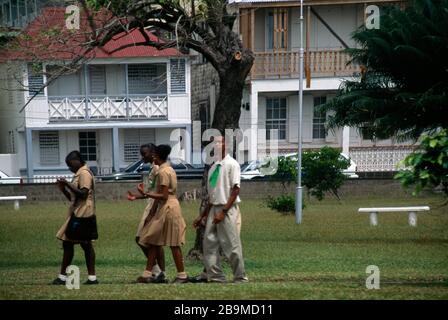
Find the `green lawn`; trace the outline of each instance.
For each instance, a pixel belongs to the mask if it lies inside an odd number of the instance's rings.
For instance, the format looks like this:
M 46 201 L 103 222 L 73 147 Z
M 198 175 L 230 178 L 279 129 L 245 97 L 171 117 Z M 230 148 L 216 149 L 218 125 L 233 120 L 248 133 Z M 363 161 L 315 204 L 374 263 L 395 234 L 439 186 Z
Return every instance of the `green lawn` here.
M 142 272 L 146 261 L 134 242 L 134 235 L 144 204 L 140 202 L 97 202 L 100 239 L 96 242 L 97 262 L 97 274 L 101 284 L 93 287 L 81 286 L 80 290 L 68 290 L 63 286 L 55 287 L 47 284 L 57 275 L 62 254 L 61 245 L 54 235 L 65 218 L 66 204 L 58 203 L 23 204 L 20 211 L 14 212 L 10 203 L 0 205 L 0 299 L 448 299 L 448 219 L 447 208 L 433 210 L 428 214 L 419 214 L 418 228 L 410 228 L 407 223 L 407 214 L 380 214 L 378 228 L 369 227 L 368 215 L 357 214 L 357 207 L 368 206 L 420 205 L 428 204 L 434 207 L 441 202 L 438 198 L 402 199 L 358 198 L 346 199 L 341 203 L 331 199 L 307 204 L 302 225 L 296 225 L 293 215 L 282 215 L 265 208 L 260 201 L 244 201 L 241 206 L 243 217 L 242 239 L 246 266 L 250 284 L 201 284 L 167 285 L 135 284 L 135 280 Z M 365 286 L 367 265 L 378 265 L 381 273 L 381 290 L 367 290 Z M 183 212 L 189 226 L 196 215 L 198 203 L 182 203 Z M 81 248 L 77 247 L 74 262 L 81 270 L 81 281 L 86 280 L 87 274 Z M 200 262 L 186 260 L 186 270 L 191 276 L 196 274 L 203 268 Z M 166 249 L 168 277 L 176 276 L 170 252 Z M 192 247 L 195 232 L 189 227 L 184 254 Z M 225 265 L 226 272 L 231 276 L 229 266 Z

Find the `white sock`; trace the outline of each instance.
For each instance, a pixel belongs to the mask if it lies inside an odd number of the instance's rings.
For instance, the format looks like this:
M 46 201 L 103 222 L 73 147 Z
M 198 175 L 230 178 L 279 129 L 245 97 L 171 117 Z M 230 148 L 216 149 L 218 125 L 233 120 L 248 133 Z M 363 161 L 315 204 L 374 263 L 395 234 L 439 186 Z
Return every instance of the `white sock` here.
M 186 279 L 187 277 L 187 276 L 186 272 L 178 272 L 177 275 L 178 278 L 182 279 Z
M 155 264 L 152 269 L 152 275 L 157 276 L 161 271 L 161 270 L 158 264 Z
M 88 280 L 93 281 L 95 281 L 97 279 L 96 276 L 97 275 L 89 275 L 88 278 Z
M 65 281 L 66 281 L 67 278 L 66 275 L 60 274 L 59 273 L 58 277 L 60 280 Z

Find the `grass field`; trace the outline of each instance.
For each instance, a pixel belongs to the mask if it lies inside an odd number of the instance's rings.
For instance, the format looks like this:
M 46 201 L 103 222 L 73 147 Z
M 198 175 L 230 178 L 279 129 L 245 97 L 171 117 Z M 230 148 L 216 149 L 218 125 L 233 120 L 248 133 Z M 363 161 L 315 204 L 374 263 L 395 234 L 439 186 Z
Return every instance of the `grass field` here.
M 431 205 L 440 204 L 440 198 L 411 199 L 356 198 L 344 200 L 340 203 L 332 199 L 307 203 L 302 226 L 295 225 L 293 215 L 282 215 L 265 208 L 260 201 L 244 201 L 241 206 L 243 217 L 242 239 L 247 272 L 251 282 L 247 284 L 198 284 L 168 285 L 134 284 L 135 280 L 142 272 L 145 262 L 143 255 L 134 242 L 134 235 L 144 204 L 135 202 L 98 202 L 97 206 L 100 238 L 96 243 L 98 286 L 81 286 L 80 290 L 69 290 L 62 286 L 56 287 L 48 284 L 58 273 L 62 252 L 60 242 L 55 239 L 55 233 L 64 220 L 67 204 L 57 203 L 23 204 L 20 211 L 14 212 L 11 203 L 0 205 L 0 299 L 448 299 L 448 213 L 446 208 L 433 210 L 428 214 L 419 214 L 418 228 L 410 228 L 407 223 L 407 214 L 380 214 L 378 228 L 369 227 L 368 215 L 357 214 L 357 208 L 364 206 Z M 381 289 L 368 291 L 365 286 L 367 265 L 378 265 L 381 273 Z M 183 212 L 189 226 L 197 213 L 198 203 L 182 203 Z M 76 247 L 74 263 L 81 269 L 81 282 L 87 279 L 87 273 L 81 248 Z M 200 262 L 186 260 L 186 271 L 191 275 L 197 274 L 203 268 Z M 167 271 L 170 278 L 176 275 L 170 251 L 166 249 Z M 188 241 L 184 248 L 185 255 L 193 244 L 195 233 L 190 226 L 187 232 Z M 231 273 L 227 264 L 225 268 L 230 280 Z

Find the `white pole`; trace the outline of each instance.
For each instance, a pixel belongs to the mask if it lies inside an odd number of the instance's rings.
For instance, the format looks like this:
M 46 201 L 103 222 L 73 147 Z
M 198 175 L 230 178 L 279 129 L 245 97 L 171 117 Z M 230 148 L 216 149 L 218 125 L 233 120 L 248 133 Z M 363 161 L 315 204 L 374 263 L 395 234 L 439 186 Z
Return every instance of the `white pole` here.
M 302 217 L 302 199 L 303 189 L 301 184 L 302 164 L 302 121 L 303 99 L 303 62 L 304 58 L 303 37 L 303 0 L 300 0 L 300 40 L 299 63 L 299 108 L 298 112 L 299 116 L 298 123 L 298 148 L 297 176 L 296 200 L 296 223 L 301 225 Z

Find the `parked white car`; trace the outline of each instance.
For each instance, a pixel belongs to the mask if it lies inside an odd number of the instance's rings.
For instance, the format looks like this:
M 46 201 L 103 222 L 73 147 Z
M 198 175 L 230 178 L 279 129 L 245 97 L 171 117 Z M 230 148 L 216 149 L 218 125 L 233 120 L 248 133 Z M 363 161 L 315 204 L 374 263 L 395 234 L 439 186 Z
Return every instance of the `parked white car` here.
M 263 162 L 259 160 L 254 160 L 241 165 L 241 180 L 248 180 L 260 178 L 263 178 L 267 175 L 261 172 L 260 171 L 260 167 Z M 350 160 L 350 165 L 347 169 L 343 170 L 343 174 L 345 174 L 349 178 L 360 178 L 356 173 L 357 167 L 356 163 L 352 160 L 345 154 L 341 153 L 340 156 Z M 283 157 L 289 158 L 297 160 L 297 153 L 289 153 L 291 154 L 281 155 Z
M 12 177 L 7 175 L 7 174 L 0 170 L 0 184 L 21 184 L 23 183 L 23 179 L 20 177 Z

